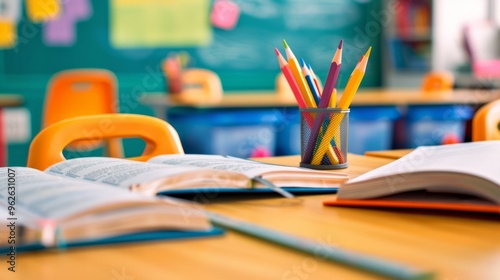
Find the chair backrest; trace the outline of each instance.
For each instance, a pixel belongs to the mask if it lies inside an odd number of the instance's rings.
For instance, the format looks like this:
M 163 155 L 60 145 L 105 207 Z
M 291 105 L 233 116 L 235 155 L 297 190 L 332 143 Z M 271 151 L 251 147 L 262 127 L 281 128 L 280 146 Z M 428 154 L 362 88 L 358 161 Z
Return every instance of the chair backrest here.
M 473 118 L 472 123 L 472 141 L 496 140 L 500 140 L 500 99 L 492 101 L 478 109 Z
M 425 75 L 422 80 L 421 88 L 423 92 L 428 93 L 433 93 L 437 92 L 450 91 L 453 89 L 454 81 L 454 77 L 452 73 L 445 71 L 439 72 L 430 72 Z
M 59 121 L 69 118 L 88 115 L 114 113 L 118 113 L 117 80 L 114 74 L 108 70 L 100 69 L 78 69 L 76 70 L 66 70 L 55 74 L 49 82 L 45 99 L 43 112 L 42 127 L 46 127 Z M 84 145 L 80 142 L 73 143 L 69 148 L 76 150 L 81 150 L 83 145 L 87 149 L 89 145 L 95 148 L 103 144 L 102 141 L 93 141 Z M 114 141 L 109 144 L 114 147 L 110 150 L 115 153 L 109 156 L 119 157 L 123 156 L 123 154 L 120 141 Z
M 145 161 L 154 156 L 164 154 L 183 154 L 184 152 L 177 132 L 170 124 L 163 120 L 149 116 L 130 114 L 101 114 L 97 115 L 93 115 L 70 118 L 50 125 L 41 131 L 33 140 L 30 146 L 27 166 L 41 170 L 43 170 L 56 163 L 65 160 L 62 150 L 75 140 L 84 143 L 97 140 L 125 138 L 140 138 L 145 141 L 146 146 L 141 156 L 128 158 L 132 160 Z
M 181 102 L 195 104 L 200 103 L 219 103 L 223 96 L 223 90 L 220 78 L 215 72 L 206 69 L 191 68 L 182 71 L 181 77 L 183 90 L 178 94 L 171 94 L 172 98 L 176 99 Z

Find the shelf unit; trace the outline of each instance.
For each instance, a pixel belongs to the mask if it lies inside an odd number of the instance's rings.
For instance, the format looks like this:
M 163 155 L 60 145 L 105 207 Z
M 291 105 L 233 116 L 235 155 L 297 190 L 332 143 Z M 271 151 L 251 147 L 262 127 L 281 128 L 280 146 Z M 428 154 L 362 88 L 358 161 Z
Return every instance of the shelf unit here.
M 432 19 L 432 0 L 391 0 L 386 4 L 385 8 L 392 16 L 388 21 L 384 34 L 383 44 L 385 44 L 384 61 L 384 70 L 383 85 L 387 87 L 415 87 L 420 85 L 423 75 L 431 69 Z

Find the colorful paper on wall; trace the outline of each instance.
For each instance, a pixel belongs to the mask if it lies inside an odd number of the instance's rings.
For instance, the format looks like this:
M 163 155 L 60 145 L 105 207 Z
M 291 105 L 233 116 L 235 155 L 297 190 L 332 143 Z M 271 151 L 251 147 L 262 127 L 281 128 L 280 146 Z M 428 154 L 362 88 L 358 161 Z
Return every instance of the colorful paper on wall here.
M 63 2 L 63 13 L 58 18 L 48 21 L 44 24 L 43 37 L 45 44 L 53 46 L 69 46 L 74 44 L 76 40 L 76 32 L 77 22 L 89 18 L 92 12 L 91 3 L 87 0 L 67 0 Z
M 213 6 L 211 17 L 211 21 L 213 26 L 228 30 L 233 29 L 236 25 L 238 21 L 240 13 L 239 6 L 233 2 L 228 0 L 216 0 Z
M 11 48 L 15 46 L 17 39 L 17 23 L 13 22 L 5 21 L 1 22 L 0 23 L 0 48 Z
M 21 0 L 0 0 L 0 48 L 10 48 L 14 47 L 17 41 L 17 22 L 19 21 L 21 14 Z
M 110 37 L 111 42 L 115 47 L 122 48 L 145 47 L 186 46 L 196 46 L 208 44 L 211 40 L 212 36 L 212 32 L 209 24 L 209 10 L 210 0 L 111 0 L 110 5 Z
M 21 14 L 21 0 L 0 0 L 0 22 L 4 22 L 6 21 L 16 23 L 19 21 Z
M 43 22 L 48 20 L 53 19 L 58 17 L 61 9 L 60 3 L 64 1 L 58 0 L 26 0 L 26 12 L 29 19 L 33 22 Z

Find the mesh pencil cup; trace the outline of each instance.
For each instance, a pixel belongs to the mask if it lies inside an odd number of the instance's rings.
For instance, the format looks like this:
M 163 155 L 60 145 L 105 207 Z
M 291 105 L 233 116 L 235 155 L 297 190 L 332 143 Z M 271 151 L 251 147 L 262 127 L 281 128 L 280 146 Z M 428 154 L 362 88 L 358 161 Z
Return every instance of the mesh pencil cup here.
M 341 169 L 348 167 L 347 160 L 348 130 L 350 109 L 344 110 L 337 108 L 301 108 L 300 113 L 301 154 L 301 167 L 326 170 L 331 169 Z

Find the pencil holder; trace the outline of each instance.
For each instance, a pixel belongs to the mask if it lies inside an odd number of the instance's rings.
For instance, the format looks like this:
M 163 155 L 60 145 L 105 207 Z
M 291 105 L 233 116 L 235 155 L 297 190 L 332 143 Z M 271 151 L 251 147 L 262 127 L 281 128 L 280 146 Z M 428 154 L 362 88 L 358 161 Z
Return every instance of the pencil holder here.
M 348 130 L 349 122 L 349 109 L 345 110 L 334 108 L 302 108 L 300 112 L 301 154 L 301 161 L 300 166 L 308 168 L 328 170 L 329 169 L 341 169 L 348 167 L 347 160 Z

